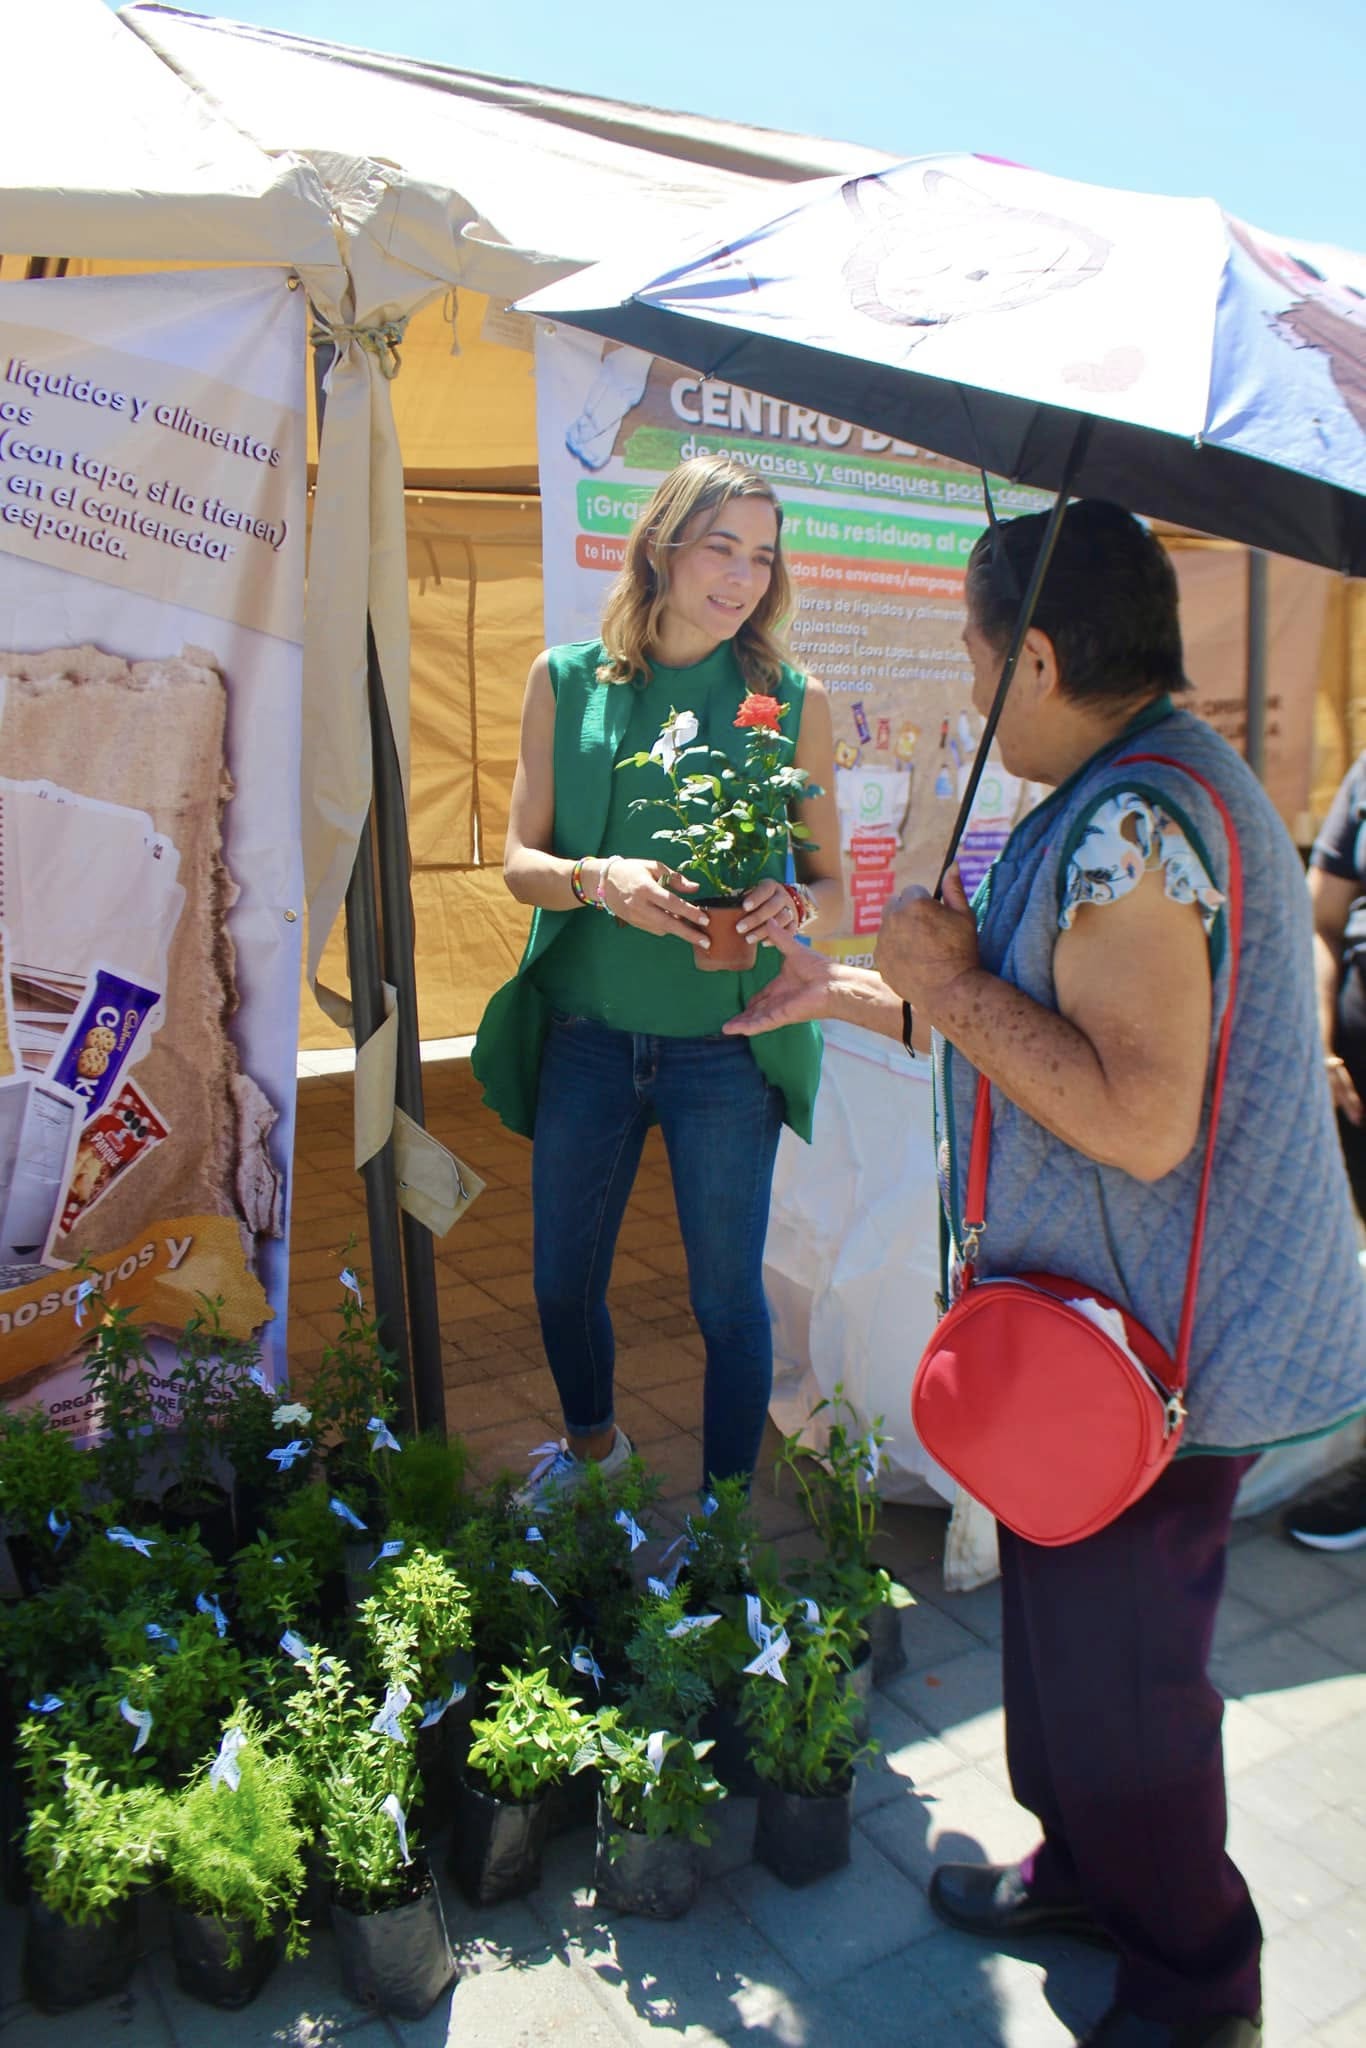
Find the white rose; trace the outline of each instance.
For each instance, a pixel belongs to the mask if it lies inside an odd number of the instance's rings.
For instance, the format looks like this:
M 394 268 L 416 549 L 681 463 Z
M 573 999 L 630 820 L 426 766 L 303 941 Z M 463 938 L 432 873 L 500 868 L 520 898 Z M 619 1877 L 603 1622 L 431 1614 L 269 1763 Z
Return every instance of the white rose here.
M 661 763 L 667 773 L 671 774 L 679 754 L 697 739 L 700 729 L 696 714 L 690 710 L 672 714 L 651 751 L 651 757 Z
M 282 1404 L 275 1409 L 272 1418 L 274 1427 L 281 1429 L 290 1426 L 307 1426 L 311 1421 L 312 1411 L 305 1405 L 297 1403 Z

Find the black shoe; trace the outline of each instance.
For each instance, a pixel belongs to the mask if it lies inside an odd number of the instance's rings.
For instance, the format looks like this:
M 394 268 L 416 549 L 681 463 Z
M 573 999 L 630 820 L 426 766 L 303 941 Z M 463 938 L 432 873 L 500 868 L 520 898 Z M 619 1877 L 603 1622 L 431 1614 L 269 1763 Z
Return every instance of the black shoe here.
M 1123 2006 L 1113 2006 L 1081 2041 L 1078 2048 L 1262 2048 L 1261 2016 L 1254 2020 L 1238 2015 L 1224 2015 L 1173 2023 L 1146 2019 Z
M 1285 1535 L 1299 1544 L 1323 1551 L 1347 1551 L 1366 1544 L 1366 1460 L 1359 1460 L 1344 1471 L 1333 1484 L 1286 1509 L 1281 1518 L 1281 1527 Z
M 983 1865 L 948 1863 L 935 1868 L 927 1891 L 931 1906 L 951 1927 L 1000 1940 L 1044 1932 L 1060 1932 L 1101 1947 L 1113 1946 L 1108 1935 L 1082 1903 L 1047 1903 L 1031 1899 L 1019 1865 Z

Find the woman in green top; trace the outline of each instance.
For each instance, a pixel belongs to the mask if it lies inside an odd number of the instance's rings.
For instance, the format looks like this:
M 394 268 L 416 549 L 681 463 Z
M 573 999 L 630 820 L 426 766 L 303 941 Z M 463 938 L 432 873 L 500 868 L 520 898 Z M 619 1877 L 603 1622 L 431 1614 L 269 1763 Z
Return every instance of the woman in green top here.
M 785 665 L 773 629 L 792 604 L 780 547 L 781 509 L 765 480 L 725 457 L 686 462 L 664 480 L 639 519 L 605 611 L 601 640 L 547 650 L 531 666 L 503 867 L 511 894 L 537 911 L 519 975 L 489 1003 L 473 1060 L 487 1099 L 511 1126 L 533 1134 L 534 1279 L 542 1332 L 567 1431 L 556 1455 L 536 1471 L 528 1493 L 572 1487 L 590 1460 L 612 1469 L 631 1453 L 613 1415 L 614 1338 L 605 1300 L 615 1244 L 649 1124 L 659 1122 L 668 1152 L 695 1313 L 706 1344 L 703 1482 L 753 1472 L 773 1376 L 771 1329 L 762 1284 L 762 1258 L 778 1132 L 784 1119 L 808 1138 L 821 1046 L 815 1027 L 800 1025 L 752 1044 L 722 1035 L 722 1027 L 780 967 L 767 935 L 832 925 L 842 905 L 829 707 L 822 687 Z M 754 960 L 744 971 L 705 971 L 709 923 L 697 881 L 657 857 L 658 813 L 630 813 L 631 796 L 655 793 L 647 771 L 614 775 L 615 761 L 653 749 L 671 715 L 742 769 L 745 737 L 733 721 L 751 689 L 785 701 L 784 732 L 796 742 L 794 762 L 821 790 L 792 805 L 815 844 L 796 853 L 798 883 L 787 885 L 781 853 L 745 894 L 741 926 Z

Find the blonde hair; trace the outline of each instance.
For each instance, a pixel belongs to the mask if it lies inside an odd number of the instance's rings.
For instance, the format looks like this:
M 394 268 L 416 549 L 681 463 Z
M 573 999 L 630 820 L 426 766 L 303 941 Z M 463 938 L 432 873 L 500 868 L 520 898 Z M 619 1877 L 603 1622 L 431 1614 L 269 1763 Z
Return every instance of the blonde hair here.
M 713 528 L 724 506 L 733 498 L 763 498 L 774 507 L 778 528 L 771 577 L 762 599 L 735 635 L 736 654 L 747 685 L 775 688 L 788 653 L 777 628 L 794 607 L 794 594 L 781 551 L 782 507 L 768 482 L 729 456 L 715 455 L 686 460 L 664 478 L 638 519 L 628 541 L 623 569 L 608 595 L 600 631 L 607 658 L 596 671 L 599 682 L 618 683 L 650 678 L 649 656 L 669 594 L 671 552 L 698 542 Z M 690 522 L 710 513 L 701 532 L 683 539 Z

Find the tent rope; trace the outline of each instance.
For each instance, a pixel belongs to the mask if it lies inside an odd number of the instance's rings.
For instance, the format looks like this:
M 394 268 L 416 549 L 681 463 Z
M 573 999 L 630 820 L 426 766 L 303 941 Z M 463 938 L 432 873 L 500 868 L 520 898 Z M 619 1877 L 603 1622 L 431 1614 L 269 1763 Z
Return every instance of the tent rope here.
M 373 354 L 386 381 L 393 381 L 402 365 L 398 346 L 404 340 L 409 316 L 403 315 L 394 320 L 368 325 L 351 326 L 340 323 L 330 324 L 315 312 L 314 325 L 309 337 L 314 347 L 330 343 L 338 356 L 350 343 L 355 342 Z

